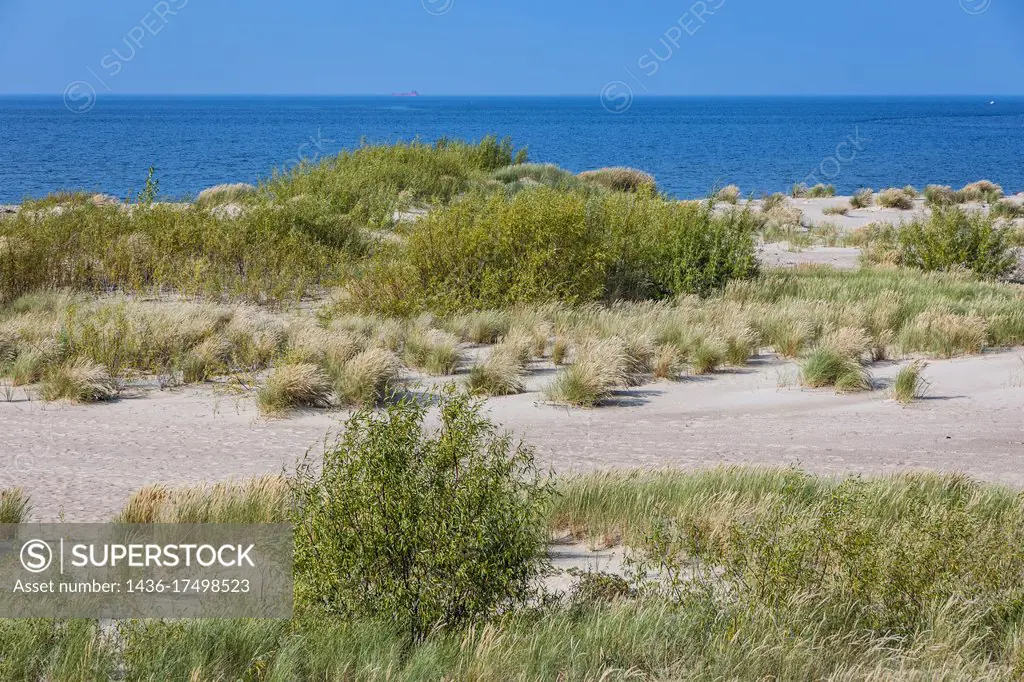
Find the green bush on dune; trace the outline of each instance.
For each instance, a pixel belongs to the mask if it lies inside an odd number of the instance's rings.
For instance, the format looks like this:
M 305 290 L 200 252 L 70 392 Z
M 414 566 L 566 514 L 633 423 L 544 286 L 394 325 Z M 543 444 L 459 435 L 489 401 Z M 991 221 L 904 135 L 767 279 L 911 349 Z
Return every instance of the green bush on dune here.
M 606 300 L 656 298 L 687 293 L 710 293 L 734 278 L 750 277 L 757 272 L 754 245 L 755 220 L 744 210 L 717 217 L 708 206 L 666 202 L 660 198 L 621 194 L 590 196 L 538 188 L 511 197 L 474 195 L 436 211 L 409 231 L 405 241 L 380 254 L 363 275 L 351 284 L 352 305 L 379 312 L 403 314 L 424 309 L 447 312 L 464 308 L 496 308 L 519 303 L 561 301 L 572 304 Z
M 997 225 L 993 219 L 979 212 L 969 212 L 956 207 L 944 207 L 936 206 L 929 218 L 916 220 L 902 227 L 896 235 L 900 264 L 928 271 L 966 269 L 986 277 L 1001 277 L 1015 267 L 1017 260 L 1009 242 L 1007 229 Z
M 337 444 L 325 452 L 322 464 L 310 461 L 298 470 L 294 481 L 296 606 L 309 615 L 328 615 L 385 621 L 418 640 L 436 626 L 457 627 L 525 603 L 543 566 L 541 559 L 548 534 L 543 515 L 552 488 L 535 469 L 533 451 L 498 433 L 468 396 L 447 392 L 440 401 L 440 426 L 434 433 L 423 432 L 426 407 L 410 401 L 390 406 L 383 415 L 363 410 L 350 419 Z

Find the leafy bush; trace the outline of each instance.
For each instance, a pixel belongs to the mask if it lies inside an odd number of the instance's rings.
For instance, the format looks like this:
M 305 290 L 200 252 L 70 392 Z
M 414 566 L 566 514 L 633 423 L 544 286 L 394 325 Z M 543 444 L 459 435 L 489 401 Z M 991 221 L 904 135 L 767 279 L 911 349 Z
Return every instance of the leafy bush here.
M 711 293 L 733 278 L 753 276 L 757 270 L 753 238 L 756 221 L 750 211 L 735 211 L 725 216 L 715 215 L 709 206 L 682 204 L 649 197 L 617 193 L 594 196 L 536 188 L 511 197 L 474 195 L 432 213 L 411 230 L 404 244 L 395 244 L 378 254 L 373 263 L 349 283 L 353 306 L 396 315 L 426 309 L 444 313 L 462 309 L 500 308 L 519 303 L 560 301 L 572 304 L 604 300 L 658 298 L 687 293 Z
M 537 472 L 532 449 L 515 444 L 482 416 L 481 405 L 450 390 L 441 397 L 439 429 L 425 434 L 426 406 L 404 400 L 380 414 L 362 410 L 350 419 L 336 445 L 324 454 L 322 465 L 308 461 L 296 473 L 295 550 L 296 605 L 302 612 L 388 620 L 418 640 L 436 626 L 458 626 L 525 603 L 543 566 L 543 552 L 548 536 L 544 513 L 552 488 Z
M 929 271 L 942 270 L 969 269 L 982 276 L 992 278 L 1003 276 L 1016 267 L 1017 259 L 1008 241 L 1006 229 L 996 225 L 993 219 L 978 212 L 967 212 L 957 207 L 936 207 L 928 218 L 916 220 L 904 226 L 897 234 L 897 244 L 900 262 L 905 265 Z

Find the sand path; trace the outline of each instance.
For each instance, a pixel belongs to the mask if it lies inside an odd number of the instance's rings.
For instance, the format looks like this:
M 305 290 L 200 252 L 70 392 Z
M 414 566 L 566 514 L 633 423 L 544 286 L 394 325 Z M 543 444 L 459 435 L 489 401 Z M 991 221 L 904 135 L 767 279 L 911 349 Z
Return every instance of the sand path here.
M 796 386 L 794 364 L 763 357 L 745 369 L 673 383 L 650 384 L 622 395 L 616 405 L 593 410 L 570 410 L 543 404 L 539 392 L 490 401 L 491 417 L 536 446 L 540 461 L 560 472 L 633 467 L 704 467 L 727 463 L 778 465 L 796 464 L 815 473 L 877 473 L 908 469 L 960 470 L 978 478 L 1024 487 L 1024 351 L 1015 351 L 932 363 L 925 372 L 932 385 L 926 398 L 905 409 L 888 399 L 884 387 L 899 369 L 896 363 L 873 368 L 880 389 L 869 394 L 841 396 Z M 0 402 L 0 487 L 24 486 L 33 498 L 35 520 L 103 520 L 109 518 L 135 489 L 150 483 L 191 484 L 277 472 L 297 461 L 308 448 L 319 449 L 328 430 L 338 429 L 345 414 L 310 410 L 283 420 L 258 420 L 251 400 L 218 396 L 207 386 L 129 397 L 106 405 L 76 406 L 23 401 L 19 391 L 12 402 Z M 540 369 L 529 385 L 534 392 L 549 382 L 550 370 Z

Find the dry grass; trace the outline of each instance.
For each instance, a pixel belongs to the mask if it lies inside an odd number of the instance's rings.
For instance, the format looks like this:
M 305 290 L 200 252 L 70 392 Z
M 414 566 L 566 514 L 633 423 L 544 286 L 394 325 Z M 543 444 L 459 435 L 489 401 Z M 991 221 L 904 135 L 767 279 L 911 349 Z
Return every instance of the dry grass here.
M 28 497 L 21 488 L 0 489 L 0 525 L 7 524 L 20 524 L 26 522 L 31 509 L 31 505 Z M 0 535 L 0 540 L 5 539 Z
M 97 364 L 87 358 L 76 357 L 49 368 L 44 372 L 39 390 L 40 396 L 46 401 L 66 400 L 76 403 L 100 402 L 113 399 L 118 393 L 117 385 L 105 366 Z
M 582 172 L 577 177 L 588 182 L 592 182 L 609 190 L 623 192 L 656 191 L 657 187 L 655 178 L 648 173 L 636 169 L 620 167 L 614 167 Z
M 736 205 L 741 197 L 741 189 L 736 185 L 729 185 L 719 190 L 715 195 L 715 200 L 720 203 L 725 203 L 733 205 Z
M 268 475 L 237 483 L 231 482 L 188 488 L 170 488 L 162 486 L 149 486 L 136 492 L 115 519 L 117 523 L 136 524 L 164 523 L 240 524 L 282 523 L 286 521 L 291 498 L 288 482 L 284 477 Z
M 256 401 L 261 414 L 268 416 L 275 416 L 297 407 L 327 407 L 331 405 L 331 383 L 325 372 L 316 365 L 304 363 L 279 366 L 272 371 L 262 386 L 258 389 Z
M 981 180 L 976 182 L 968 184 L 959 191 L 959 195 L 962 201 L 973 202 L 996 203 L 1004 196 L 1003 188 L 999 185 L 988 180 Z
M 850 203 L 851 207 L 855 209 L 861 209 L 870 207 L 874 201 L 874 191 L 870 188 L 859 189 L 851 198 Z
M 893 398 L 902 404 L 906 405 L 923 396 L 928 385 L 922 376 L 923 370 L 927 367 L 927 363 L 919 360 L 915 360 L 900 370 L 892 387 Z
M 385 400 L 397 386 L 401 372 L 401 364 L 395 354 L 389 350 L 381 348 L 369 348 L 353 357 L 341 366 L 334 369 L 333 382 L 335 394 L 342 403 L 357 406 L 378 404 Z
M 913 197 L 909 196 L 902 189 L 890 188 L 879 193 L 877 199 L 877 203 L 884 208 L 890 208 L 902 210 L 911 210 L 913 207 Z
M 474 395 L 485 396 L 505 396 L 519 394 L 525 392 L 524 373 L 525 362 L 522 347 L 514 344 L 503 343 L 495 346 L 485 360 L 474 364 L 467 379 L 467 390 Z
M 231 184 L 222 184 L 203 190 L 196 199 L 196 204 L 205 208 L 210 208 L 235 203 L 254 196 L 257 191 L 256 187 L 246 183 L 235 183 Z
M 551 402 L 579 407 L 595 407 L 608 400 L 616 389 L 627 385 L 629 378 L 629 360 L 624 343 L 618 339 L 607 339 L 599 341 L 587 341 L 577 346 L 575 359 L 571 366 L 559 373 L 545 393 Z

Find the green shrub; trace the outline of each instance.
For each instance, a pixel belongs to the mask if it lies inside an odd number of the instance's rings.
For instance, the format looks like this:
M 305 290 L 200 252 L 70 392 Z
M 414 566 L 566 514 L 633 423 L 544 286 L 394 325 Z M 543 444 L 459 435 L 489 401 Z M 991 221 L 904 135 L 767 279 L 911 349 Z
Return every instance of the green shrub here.
M 398 315 L 428 309 L 443 313 L 463 309 L 501 308 L 521 303 L 559 301 L 571 304 L 626 298 L 659 298 L 686 293 L 711 293 L 733 278 L 753 276 L 757 270 L 754 248 L 755 219 L 750 211 L 736 211 L 716 216 L 708 205 L 681 204 L 656 198 L 617 193 L 593 196 L 536 188 L 511 197 L 474 195 L 431 213 L 412 230 L 405 241 L 379 253 L 370 267 L 349 282 L 352 303 L 358 308 Z
M 1016 267 L 1017 259 L 1008 241 L 1006 229 L 996 225 L 993 219 L 978 212 L 968 212 L 956 207 L 936 207 L 928 218 L 920 218 L 904 226 L 897 232 L 897 244 L 900 262 L 904 265 L 928 271 L 966 269 L 988 278 L 1001 277 Z
M 826 185 L 820 183 L 808 189 L 807 189 L 804 196 L 807 198 L 827 198 L 834 197 L 836 193 L 836 188 L 832 185 Z
M 482 416 L 481 405 L 449 390 L 440 398 L 440 426 L 430 434 L 423 431 L 428 407 L 407 401 L 390 406 L 381 414 L 363 410 L 353 416 L 336 444 L 325 452 L 322 464 L 309 461 L 296 473 L 295 550 L 296 605 L 300 612 L 374 618 L 391 622 L 418 640 L 436 626 L 459 626 L 525 603 L 543 566 L 542 556 L 548 536 L 544 513 L 552 489 L 537 472 L 532 449 L 515 445 Z

